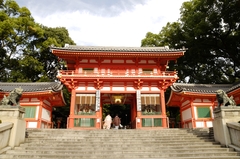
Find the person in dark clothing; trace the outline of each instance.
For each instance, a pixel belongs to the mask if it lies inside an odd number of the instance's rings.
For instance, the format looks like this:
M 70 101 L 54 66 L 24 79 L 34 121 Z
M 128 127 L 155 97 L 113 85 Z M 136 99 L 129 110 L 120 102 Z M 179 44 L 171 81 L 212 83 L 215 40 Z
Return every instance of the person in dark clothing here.
M 121 125 L 121 121 L 119 117 L 117 116 L 119 115 L 116 115 L 113 120 L 113 123 L 115 127 L 115 129 L 119 129 L 120 123 Z

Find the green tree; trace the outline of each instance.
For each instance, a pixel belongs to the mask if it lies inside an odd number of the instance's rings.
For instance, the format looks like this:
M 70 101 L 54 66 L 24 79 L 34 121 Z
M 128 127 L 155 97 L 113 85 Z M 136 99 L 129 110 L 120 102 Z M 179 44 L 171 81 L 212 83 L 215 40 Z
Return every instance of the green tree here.
M 44 32 L 44 38 L 40 38 L 36 40 L 31 42 L 31 46 L 28 52 L 25 53 L 25 57 L 30 56 L 36 58 L 40 63 L 42 66 L 42 72 L 36 72 L 37 80 L 38 81 L 57 81 L 56 77 L 58 69 L 62 69 L 64 67 L 62 62 L 54 55 L 50 52 L 49 47 L 52 45 L 60 47 L 63 47 L 66 43 L 69 44 L 73 45 L 75 44 L 71 38 L 70 39 L 68 31 L 67 29 L 63 27 L 51 28 L 45 26 L 41 26 Z
M 170 66 L 171 69 L 177 69 L 180 81 L 194 83 L 232 83 L 238 81 L 240 77 L 240 34 L 240 9 L 239 11 L 240 4 L 240 0 L 193 0 L 188 2 L 184 2 L 181 8 L 181 16 L 178 22 L 169 23 L 157 34 L 153 34 L 147 33 L 146 38 L 142 40 L 142 46 L 159 46 L 168 45 L 173 48 L 180 48 L 184 47 L 188 48 L 184 56 L 178 59 L 177 64 L 171 63 Z M 150 41 L 153 38 L 158 41 Z
M 16 2 L 12 0 L 0 0 L 0 46 L 1 44 L 0 53 L 0 81 L 5 82 L 25 82 L 30 81 L 34 82 L 39 81 L 53 81 L 57 80 L 56 75 L 58 68 L 63 67 L 56 57 L 49 50 L 49 46 L 53 45 L 61 47 L 66 43 L 71 44 L 75 44 L 69 36 L 67 29 L 62 27 L 53 28 L 49 28 L 45 26 L 35 23 L 34 19 L 31 15 L 30 11 L 25 7 L 20 8 Z
M 62 47 L 67 43 L 72 45 L 75 44 L 69 36 L 68 30 L 63 27 L 52 28 L 44 26 L 35 22 L 29 10 L 25 7 L 19 7 L 17 3 L 13 0 L 0 0 L 0 68 L 0 82 L 38 82 L 57 81 L 56 74 L 58 69 L 63 67 L 62 63 L 58 59 L 57 57 L 50 52 L 49 47 L 52 45 Z M 67 116 L 69 112 L 70 99 L 68 90 L 64 87 L 63 91 L 67 107 L 57 109 L 61 112 Z
M 24 58 L 24 53 L 28 48 L 29 43 L 34 40 L 43 37 L 44 33 L 40 26 L 34 22 L 34 20 L 31 15 L 30 11 L 25 7 L 20 8 L 16 2 L 12 0 L 7 0 L 5 1 L 1 0 L 0 3 L 0 40 L 1 50 L 0 48 L 1 55 L 1 59 L 0 70 L 1 68 L 0 79 L 2 81 L 18 81 L 11 76 L 19 75 L 14 71 L 21 69 L 22 64 L 20 61 Z

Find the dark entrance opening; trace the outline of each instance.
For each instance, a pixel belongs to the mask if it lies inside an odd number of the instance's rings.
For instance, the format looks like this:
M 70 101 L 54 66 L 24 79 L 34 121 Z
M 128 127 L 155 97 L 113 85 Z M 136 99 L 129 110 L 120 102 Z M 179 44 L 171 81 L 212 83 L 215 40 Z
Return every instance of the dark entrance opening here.
M 180 108 L 178 107 L 167 107 L 167 115 L 169 118 L 169 127 L 172 128 L 181 128 L 180 122 L 181 122 L 180 112 Z
M 104 104 L 103 109 L 103 121 L 108 113 L 109 113 L 113 119 L 117 113 L 120 119 L 121 117 L 121 125 L 123 125 L 123 128 L 132 128 L 130 127 L 131 123 L 131 105 L 129 104 Z

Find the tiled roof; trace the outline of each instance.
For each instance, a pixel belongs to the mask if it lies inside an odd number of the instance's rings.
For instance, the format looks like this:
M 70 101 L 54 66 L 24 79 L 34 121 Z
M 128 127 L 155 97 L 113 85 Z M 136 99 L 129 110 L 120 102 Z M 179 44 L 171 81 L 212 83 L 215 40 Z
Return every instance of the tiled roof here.
M 75 51 L 86 51 L 105 52 L 185 52 L 186 50 L 185 48 L 179 49 L 170 49 L 167 47 L 120 47 L 102 46 L 83 46 L 71 45 L 67 45 L 64 47 L 56 47 L 52 46 L 50 49 L 66 50 Z
M 226 92 L 229 92 L 233 86 L 232 84 L 194 84 L 178 83 L 174 83 L 171 87 L 171 89 L 175 92 L 187 92 L 204 93 L 211 93 L 211 94 L 215 93 L 216 90 L 221 89 Z
M 21 87 L 23 90 L 23 92 L 31 92 L 48 91 L 52 91 L 56 92 L 62 90 L 63 85 L 59 82 L 36 82 L 30 83 L 32 82 L 26 83 L 10 83 L 0 82 L 0 92 L 10 92 L 16 88 L 17 88 Z
M 240 81 L 235 83 L 234 83 L 232 87 L 227 91 L 230 92 L 238 88 L 240 88 Z

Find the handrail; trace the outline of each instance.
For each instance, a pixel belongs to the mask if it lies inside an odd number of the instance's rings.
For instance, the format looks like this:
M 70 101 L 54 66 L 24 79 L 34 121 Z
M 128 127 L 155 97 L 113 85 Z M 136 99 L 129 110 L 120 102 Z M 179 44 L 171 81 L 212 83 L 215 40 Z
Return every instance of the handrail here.
M 58 76 L 71 76 L 86 77 L 120 77 L 118 76 L 125 77 L 159 77 L 177 77 L 177 72 L 175 71 L 164 71 L 160 73 L 150 73 L 138 72 L 140 73 L 132 72 L 128 72 L 125 70 L 117 70 L 110 72 L 88 72 L 86 71 L 82 73 L 77 72 L 74 70 L 62 70 L 58 72 Z

